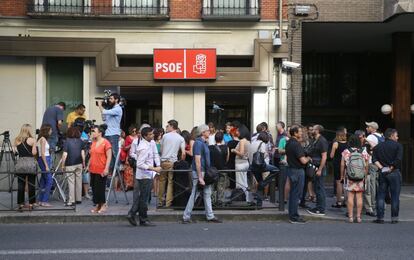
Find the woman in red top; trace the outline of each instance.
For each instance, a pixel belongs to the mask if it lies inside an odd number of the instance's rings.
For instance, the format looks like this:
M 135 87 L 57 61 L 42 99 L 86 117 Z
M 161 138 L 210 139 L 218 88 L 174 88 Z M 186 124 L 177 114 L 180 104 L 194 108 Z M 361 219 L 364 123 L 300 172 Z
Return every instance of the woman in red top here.
M 91 176 L 90 183 L 92 188 L 93 196 L 93 201 L 95 205 L 96 203 L 96 207 L 90 211 L 93 213 L 100 213 L 105 212 L 107 208 L 105 198 L 105 192 L 107 177 L 111 160 L 112 154 L 112 149 L 111 145 L 109 141 L 103 137 L 107 128 L 105 124 L 99 126 L 95 126 L 91 131 L 93 140 L 90 151 L 90 158 L 89 171 Z
M 124 163 L 123 176 L 126 190 L 129 190 L 134 188 L 134 171 L 131 166 L 130 166 L 128 161 L 129 153 L 132 144 L 134 140 L 138 138 L 137 126 L 131 125 L 128 130 L 129 134 L 125 139 L 125 141 L 121 151 L 121 159 Z

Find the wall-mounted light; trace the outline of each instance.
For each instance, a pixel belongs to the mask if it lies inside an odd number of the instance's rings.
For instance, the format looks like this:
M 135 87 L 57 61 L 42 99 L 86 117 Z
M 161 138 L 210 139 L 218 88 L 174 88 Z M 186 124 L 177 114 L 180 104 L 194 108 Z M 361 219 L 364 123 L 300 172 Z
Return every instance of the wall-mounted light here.
M 272 34 L 272 41 L 273 47 L 277 47 L 277 48 L 281 46 L 282 44 L 282 43 L 279 31 L 277 28 Z

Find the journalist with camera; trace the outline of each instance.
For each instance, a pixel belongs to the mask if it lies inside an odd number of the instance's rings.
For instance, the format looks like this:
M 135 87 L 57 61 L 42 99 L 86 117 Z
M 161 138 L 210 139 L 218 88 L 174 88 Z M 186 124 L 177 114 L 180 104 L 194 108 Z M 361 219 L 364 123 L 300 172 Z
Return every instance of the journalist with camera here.
M 111 93 L 106 103 L 108 105 L 103 106 L 103 101 L 98 99 L 97 104 L 102 114 L 102 117 L 107 127 L 105 134 L 106 139 L 111 143 L 113 154 L 113 158 L 111 161 L 111 168 L 112 170 L 115 163 L 116 155 L 118 154 L 119 146 L 119 140 L 121 132 L 120 126 L 123 113 L 122 107 L 119 105 L 120 100 L 120 96 L 116 93 Z

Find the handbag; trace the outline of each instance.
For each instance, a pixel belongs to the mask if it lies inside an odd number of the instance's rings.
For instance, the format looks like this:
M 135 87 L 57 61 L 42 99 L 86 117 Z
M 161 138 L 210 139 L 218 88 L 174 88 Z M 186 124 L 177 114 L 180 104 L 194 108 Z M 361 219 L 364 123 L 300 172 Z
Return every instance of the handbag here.
M 314 178 L 318 169 L 319 168 L 315 165 L 311 163 L 308 163 L 305 168 L 305 174 L 307 178 L 312 179 Z
M 262 147 L 263 142 L 261 142 L 257 150 L 253 155 L 252 160 L 252 166 L 254 171 L 263 171 L 266 169 L 265 154 L 260 151 L 261 145 Z
M 16 163 L 15 168 L 15 172 L 18 174 L 36 174 L 37 172 L 37 164 L 34 157 L 19 157 Z M 29 153 L 31 153 L 23 142 L 22 144 Z
M 204 179 L 205 185 L 209 185 L 213 184 L 217 182 L 219 178 L 219 173 L 216 167 L 211 167 L 213 166 L 207 167 L 207 162 L 205 154 L 205 150 L 203 151 L 204 155 L 205 165 L 205 170 Z

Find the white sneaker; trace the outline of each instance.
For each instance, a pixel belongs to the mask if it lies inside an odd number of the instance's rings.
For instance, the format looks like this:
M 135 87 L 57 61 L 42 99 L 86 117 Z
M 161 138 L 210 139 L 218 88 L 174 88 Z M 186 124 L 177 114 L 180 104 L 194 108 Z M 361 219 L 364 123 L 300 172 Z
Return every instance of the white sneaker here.
M 88 194 L 87 193 L 84 197 L 85 199 L 90 200 L 91 200 L 91 196 Z

